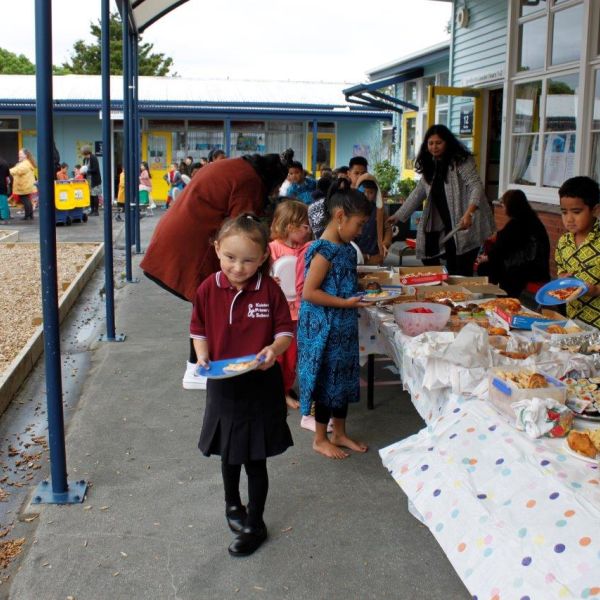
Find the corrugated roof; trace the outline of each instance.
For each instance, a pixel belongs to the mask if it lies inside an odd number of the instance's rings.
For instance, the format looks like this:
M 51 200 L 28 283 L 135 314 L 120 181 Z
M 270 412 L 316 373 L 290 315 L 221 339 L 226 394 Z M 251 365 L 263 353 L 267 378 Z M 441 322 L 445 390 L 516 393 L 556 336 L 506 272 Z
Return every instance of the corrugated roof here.
M 342 90 L 348 83 L 338 82 L 278 81 L 174 78 L 164 77 L 139 77 L 139 101 L 146 101 L 175 103 L 180 102 L 226 103 L 255 105 L 260 103 L 311 106 L 348 106 Z M 55 100 L 101 100 L 101 77 L 92 75 L 53 76 L 53 94 Z M 0 75 L 0 100 L 28 100 L 36 97 L 35 75 Z M 123 84 L 121 76 L 111 76 L 111 98 L 116 101 L 122 101 Z

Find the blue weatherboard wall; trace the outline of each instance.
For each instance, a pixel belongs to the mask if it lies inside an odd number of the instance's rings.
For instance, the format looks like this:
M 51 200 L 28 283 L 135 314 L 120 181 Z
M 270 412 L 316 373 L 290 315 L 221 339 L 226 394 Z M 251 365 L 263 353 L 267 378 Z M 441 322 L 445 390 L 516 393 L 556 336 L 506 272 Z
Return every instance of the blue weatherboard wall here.
M 358 144 L 369 145 L 371 150 L 369 163 L 372 164 L 378 160 L 381 149 L 381 124 L 378 122 L 344 121 L 338 123 L 337 127 L 336 152 L 336 167 L 348 164 L 353 155 L 354 145 Z
M 467 4 L 470 15 L 470 21 L 467 28 L 457 28 L 455 14 L 459 3 L 454 3 L 454 23 L 453 32 L 451 85 L 458 87 L 466 86 L 464 80 L 481 73 L 488 73 L 505 69 L 508 34 L 508 2 L 496 0 L 479 0 Z M 452 102 L 451 121 L 453 131 L 459 131 L 460 105 L 469 101 L 455 98 Z

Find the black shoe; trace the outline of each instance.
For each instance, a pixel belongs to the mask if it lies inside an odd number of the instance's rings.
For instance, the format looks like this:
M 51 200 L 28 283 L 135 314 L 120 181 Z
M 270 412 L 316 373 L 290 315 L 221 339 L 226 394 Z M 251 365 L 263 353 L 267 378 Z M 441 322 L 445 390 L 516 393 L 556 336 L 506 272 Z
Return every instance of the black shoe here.
M 244 527 L 235 539 L 230 545 L 228 549 L 230 555 L 237 557 L 249 556 L 257 550 L 267 538 L 267 530 L 264 523 L 259 527 Z
M 244 527 L 247 516 L 246 508 L 243 505 L 239 506 L 234 505 L 230 506 L 226 506 L 226 518 L 228 525 L 232 532 L 236 533 L 240 533 Z

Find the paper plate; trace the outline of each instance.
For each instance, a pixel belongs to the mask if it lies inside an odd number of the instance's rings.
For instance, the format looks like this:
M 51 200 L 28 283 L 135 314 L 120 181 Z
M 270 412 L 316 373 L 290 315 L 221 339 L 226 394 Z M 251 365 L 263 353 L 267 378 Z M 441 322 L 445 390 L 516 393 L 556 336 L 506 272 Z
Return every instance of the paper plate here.
M 599 458 L 591 458 L 578 453 L 574 451 L 569 447 L 566 439 L 563 439 L 562 450 L 568 454 L 585 462 L 596 465 L 600 464 Z
M 262 361 L 261 359 L 257 360 L 256 358 L 256 354 L 249 355 L 240 357 L 225 359 L 217 361 L 211 361 L 208 369 L 199 366 L 196 370 L 196 374 L 211 379 L 224 379 L 238 376 L 249 372 L 255 369 Z M 233 371 L 227 370 L 227 367 L 233 364 L 237 364 L 246 362 L 253 361 L 255 363 L 240 371 Z
M 289 255 L 281 257 L 274 262 L 271 268 L 271 276 L 279 278 L 281 288 L 285 295 L 287 300 L 290 301 L 296 300 L 296 271 L 297 257 L 292 255 Z
M 538 304 L 550 306 L 551 305 L 565 304 L 566 300 L 562 300 L 553 296 L 548 294 L 548 292 L 563 289 L 569 287 L 578 287 L 582 288 L 581 292 L 578 295 L 570 299 L 574 299 L 586 293 L 589 289 L 587 284 L 583 281 L 577 278 L 568 277 L 551 281 L 538 290 L 536 294 L 535 299 Z
M 375 303 L 379 302 L 388 301 L 400 296 L 404 293 L 400 290 L 389 289 L 383 288 L 382 290 L 387 294 L 384 296 L 379 296 L 375 297 L 365 292 L 361 292 L 357 295 L 361 296 L 362 301 Z

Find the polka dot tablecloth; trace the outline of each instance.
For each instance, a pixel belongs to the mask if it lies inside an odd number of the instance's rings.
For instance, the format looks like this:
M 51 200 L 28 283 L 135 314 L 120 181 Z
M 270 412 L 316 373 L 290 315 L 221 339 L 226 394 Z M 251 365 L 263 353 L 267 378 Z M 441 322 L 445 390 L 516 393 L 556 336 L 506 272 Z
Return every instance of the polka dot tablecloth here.
M 445 413 L 417 434 L 380 451 L 383 463 L 407 495 L 412 512 L 430 529 L 468 589 L 477 600 L 544 600 L 568 598 L 600 598 L 600 471 L 597 465 L 588 463 L 569 454 L 563 439 L 544 438 L 533 440 L 512 428 L 487 402 L 450 396 Z

